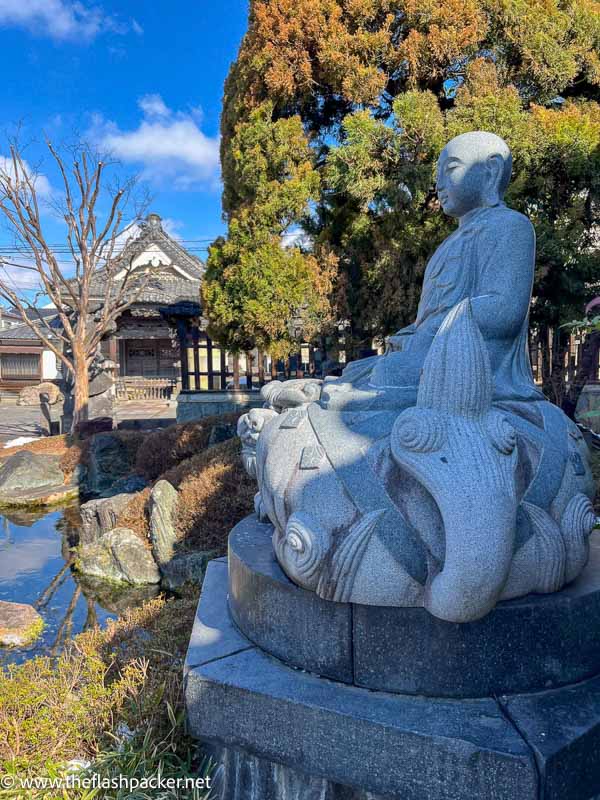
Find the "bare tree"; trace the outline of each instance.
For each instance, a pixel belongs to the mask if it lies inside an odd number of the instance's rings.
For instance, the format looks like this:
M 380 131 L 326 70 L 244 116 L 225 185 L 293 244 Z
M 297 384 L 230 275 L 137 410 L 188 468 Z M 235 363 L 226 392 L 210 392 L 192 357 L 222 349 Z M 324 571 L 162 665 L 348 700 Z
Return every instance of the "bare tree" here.
M 30 263 L 16 263 L 1 259 L 3 264 L 19 269 L 36 271 L 39 282 L 39 294 L 32 299 L 16 287 L 9 277 L 0 272 L 0 297 L 8 301 L 19 313 L 25 323 L 71 374 L 74 386 L 73 430 L 87 418 L 89 394 L 89 369 L 102 339 L 114 326 L 116 320 L 135 300 L 144 287 L 146 278 L 140 275 L 133 278 L 131 264 L 125 266 L 120 257 L 128 235 L 148 201 L 135 197 L 136 178 L 119 181 L 114 176 L 114 165 L 84 143 L 60 149 L 47 140 L 46 145 L 62 181 L 61 190 L 48 202 L 41 195 L 39 174 L 28 166 L 18 142 L 12 141 L 9 156 L 0 165 L 0 212 L 14 237 L 16 252 Z M 45 227 L 49 209 L 66 224 L 64 245 L 50 246 Z M 35 303 L 42 296 L 47 296 L 56 309 L 56 317 L 51 319 L 39 313 Z M 93 293 L 100 277 L 102 288 L 101 297 Z

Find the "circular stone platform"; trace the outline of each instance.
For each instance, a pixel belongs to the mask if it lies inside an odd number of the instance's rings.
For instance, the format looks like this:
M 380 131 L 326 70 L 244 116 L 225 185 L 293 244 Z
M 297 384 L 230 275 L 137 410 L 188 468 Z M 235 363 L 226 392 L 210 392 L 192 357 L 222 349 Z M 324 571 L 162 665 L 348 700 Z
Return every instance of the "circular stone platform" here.
M 535 595 L 499 604 L 487 617 L 476 622 L 462 624 L 443 622 L 421 608 L 411 609 L 353 605 L 326 601 L 292 583 L 278 565 L 271 546 L 272 525 L 259 523 L 254 515 L 241 521 L 229 535 L 229 603 L 231 615 L 242 633 L 259 647 L 289 665 L 334 680 L 375 690 L 436 697 L 479 697 L 541 690 L 577 682 L 600 673 L 600 534 L 592 534 L 590 561 L 581 576 L 565 590 L 552 595 Z

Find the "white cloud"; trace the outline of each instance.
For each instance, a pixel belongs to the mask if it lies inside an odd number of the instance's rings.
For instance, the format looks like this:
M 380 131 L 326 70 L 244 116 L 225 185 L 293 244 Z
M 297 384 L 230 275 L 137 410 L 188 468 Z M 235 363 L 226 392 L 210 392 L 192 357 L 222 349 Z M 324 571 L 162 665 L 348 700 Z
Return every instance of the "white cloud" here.
M 161 219 L 162 228 L 169 236 L 178 241 L 182 240 L 182 228 L 184 227 L 184 223 L 180 220 L 168 218 Z
M 23 160 L 23 166 L 27 174 L 32 177 L 38 198 L 47 199 L 52 195 L 52 189 L 48 178 L 42 174 L 36 174 L 26 160 Z M 4 174 L 14 178 L 15 173 L 14 166 L 12 159 L 8 157 L 0 155 L 0 176 Z
M 144 117 L 136 129 L 122 130 L 115 123 L 109 122 L 100 117 L 95 118 L 91 136 L 97 140 L 101 147 L 123 162 L 142 165 L 142 176 L 154 184 L 164 185 L 168 183 L 171 189 L 187 190 L 202 184 L 213 185 L 218 174 L 219 158 L 219 138 L 207 136 L 200 128 L 197 109 L 187 112 L 175 112 L 170 110 L 158 94 L 149 94 L 142 97 L 138 102 Z
M 166 117 L 170 116 L 170 111 L 159 94 L 148 94 L 141 97 L 138 104 L 146 117 Z
M 300 228 L 296 228 L 282 235 L 281 244 L 283 248 L 299 247 L 306 250 L 311 250 L 313 243 L 312 237 Z
M 41 279 L 37 270 L 28 269 L 32 262 L 28 263 L 28 259 L 17 255 L 9 258 L 14 264 L 4 265 L 0 257 L 0 281 L 6 286 L 16 292 L 26 291 L 26 292 L 39 290 L 41 286 Z M 25 264 L 23 268 L 13 265 L 15 264 Z
M 142 33 L 141 25 L 132 19 L 130 24 L 125 24 L 112 17 L 105 14 L 100 7 L 87 5 L 77 0 L 0 0 L 0 27 L 20 27 L 40 36 L 45 36 L 58 40 L 90 40 L 102 33 L 110 32 L 120 34 L 124 34 L 132 30 L 137 33 Z

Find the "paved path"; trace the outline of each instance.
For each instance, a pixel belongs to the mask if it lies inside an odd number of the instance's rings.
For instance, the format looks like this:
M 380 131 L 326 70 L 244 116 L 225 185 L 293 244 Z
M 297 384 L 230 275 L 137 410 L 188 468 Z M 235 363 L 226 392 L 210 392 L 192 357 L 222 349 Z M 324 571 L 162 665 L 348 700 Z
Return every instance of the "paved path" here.
M 176 404 L 163 401 L 132 401 L 125 403 L 117 404 L 117 421 L 120 422 L 127 420 L 160 419 L 171 419 L 174 423 L 176 416 Z
M 38 437 L 42 435 L 40 424 L 40 407 L 18 406 L 11 402 L 0 402 L 0 448 L 8 441 L 21 437 Z M 168 419 L 175 422 L 176 410 L 175 403 L 171 404 L 163 402 L 132 402 L 117 405 L 117 422 L 136 420 L 155 419 Z
M 0 403 L 0 446 L 9 441 L 21 437 L 36 437 L 41 436 L 40 417 L 40 407 L 17 406 L 13 404 L 5 403 Z

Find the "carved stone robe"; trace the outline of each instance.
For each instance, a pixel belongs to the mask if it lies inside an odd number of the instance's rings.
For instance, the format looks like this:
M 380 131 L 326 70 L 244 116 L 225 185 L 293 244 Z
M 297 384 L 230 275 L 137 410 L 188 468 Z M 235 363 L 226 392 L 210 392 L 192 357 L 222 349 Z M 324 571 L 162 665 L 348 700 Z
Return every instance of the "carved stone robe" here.
M 532 225 L 525 216 L 501 204 L 490 208 L 475 209 L 463 218 L 459 227 L 440 245 L 427 266 L 416 321 L 390 338 L 387 355 L 351 363 L 340 380 L 347 394 L 349 384 L 363 395 L 363 407 L 403 407 L 413 402 L 422 366 L 434 336 L 449 311 L 464 299 L 471 298 L 474 316 L 488 348 L 494 381 L 494 400 L 540 400 L 544 398 L 534 384 L 528 351 L 528 315 L 535 261 L 535 236 Z M 350 400 L 351 391 L 343 405 Z

